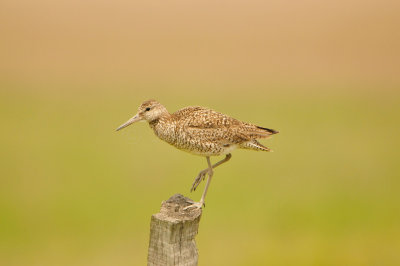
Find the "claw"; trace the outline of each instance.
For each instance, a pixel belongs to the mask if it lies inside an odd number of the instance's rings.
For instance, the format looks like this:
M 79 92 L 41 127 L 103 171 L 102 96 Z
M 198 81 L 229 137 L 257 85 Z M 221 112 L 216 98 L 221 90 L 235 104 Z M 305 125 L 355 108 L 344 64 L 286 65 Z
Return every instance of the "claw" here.
M 205 203 L 200 201 L 201 202 L 192 202 L 194 203 L 182 209 L 184 210 L 188 210 L 193 208 L 197 209 L 201 209 L 204 205 L 205 208 Z
M 201 171 L 195 179 L 192 185 L 191 192 L 197 190 L 195 189 L 197 188 L 203 179 L 204 181 L 207 173 L 209 174 L 209 173 L 208 169 Z

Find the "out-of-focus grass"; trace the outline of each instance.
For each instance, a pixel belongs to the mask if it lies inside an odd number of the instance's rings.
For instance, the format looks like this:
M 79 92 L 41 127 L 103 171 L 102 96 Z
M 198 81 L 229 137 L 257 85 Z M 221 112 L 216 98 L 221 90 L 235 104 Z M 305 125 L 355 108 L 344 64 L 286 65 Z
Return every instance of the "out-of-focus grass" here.
M 286 88 L 272 88 L 273 93 L 261 90 L 248 91 L 251 96 L 244 96 L 244 90 L 225 87 L 218 91 L 206 89 L 193 94 L 179 88 L 166 91 L 152 88 L 143 91 L 135 84 L 129 84 L 130 90 L 109 90 L 99 85 L 85 90 L 44 87 L 35 91 L 4 84 L 1 93 L 1 129 L 0 226 L 0 265 L 144 265 L 146 260 L 150 216 L 158 210 L 161 201 L 178 192 L 196 199 L 200 197 L 203 186 L 194 194 L 188 193 L 193 179 L 200 170 L 206 167 L 206 161 L 202 158 L 179 151 L 157 139 L 145 123 L 136 124 L 118 133 L 113 131 L 116 127 L 134 114 L 141 101 L 151 97 L 158 98 L 171 112 L 187 105 L 205 105 L 243 120 L 280 130 L 280 134 L 264 143 L 276 152 L 272 153 L 236 151 L 229 163 L 217 169 L 209 193 L 197 240 L 200 253 L 200 265 L 398 265 L 400 261 L 400 210 L 398 149 L 399 117 L 398 94 L 393 92 L 388 95 L 378 93 L 358 95 L 359 90 L 341 91 L 325 96 L 321 93 L 299 94 L 288 94 Z

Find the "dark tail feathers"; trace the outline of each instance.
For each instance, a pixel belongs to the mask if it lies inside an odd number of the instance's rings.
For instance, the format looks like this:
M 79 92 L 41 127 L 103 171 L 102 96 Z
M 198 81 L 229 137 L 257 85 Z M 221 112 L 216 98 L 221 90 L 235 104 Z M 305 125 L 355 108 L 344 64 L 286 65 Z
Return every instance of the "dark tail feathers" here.
M 272 134 L 276 134 L 280 132 L 273 129 L 266 128 L 258 126 L 257 127 L 257 128 L 265 130 Z

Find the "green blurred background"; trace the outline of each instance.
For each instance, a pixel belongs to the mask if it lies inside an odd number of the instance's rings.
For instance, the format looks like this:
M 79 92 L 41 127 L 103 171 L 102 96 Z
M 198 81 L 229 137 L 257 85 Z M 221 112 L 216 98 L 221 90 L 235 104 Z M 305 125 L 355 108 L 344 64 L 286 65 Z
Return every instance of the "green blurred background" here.
M 230 162 L 217 170 L 210 188 L 197 239 L 201 265 L 400 265 L 400 168 L 399 164 L 400 94 L 400 1 L 208 1 L 81 1 L 71 0 L 51 1 L 3 0 L 0 4 L 0 115 L 1 119 L 0 234 L 0 265 L 146 265 L 150 216 L 158 211 L 161 201 L 176 193 L 182 193 L 196 200 L 200 198 L 204 185 L 192 195 L 188 192 L 197 173 L 206 166 L 206 160 L 177 150 L 157 139 L 145 123 L 138 123 L 116 134 L 115 128 L 133 115 L 142 101 L 155 97 L 172 112 L 189 105 L 206 106 L 239 119 L 279 130 L 281 134 L 262 142 L 276 152 L 266 153 L 237 150 Z

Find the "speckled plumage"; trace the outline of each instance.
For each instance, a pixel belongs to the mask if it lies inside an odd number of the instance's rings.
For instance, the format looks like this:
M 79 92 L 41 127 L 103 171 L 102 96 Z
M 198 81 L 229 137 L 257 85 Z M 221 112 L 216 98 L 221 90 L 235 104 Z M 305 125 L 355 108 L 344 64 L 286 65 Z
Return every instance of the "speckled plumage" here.
M 207 173 L 209 178 L 200 203 L 203 205 L 205 196 L 214 168 L 227 161 L 231 158 L 230 152 L 237 148 L 249 149 L 260 151 L 269 151 L 270 149 L 259 143 L 256 139 L 267 138 L 279 132 L 277 131 L 241 121 L 207 108 L 196 106 L 190 106 L 179 110 L 174 113 L 170 114 L 164 106 L 154 100 L 149 100 L 142 103 L 139 108 L 137 114 L 116 130 L 119 130 L 135 122 L 142 120 L 148 121 L 150 126 L 158 137 L 163 140 L 179 149 L 198 155 L 205 156 L 210 167 L 201 171 L 193 184 L 192 189 L 195 189 Z M 213 156 L 223 155 L 227 155 L 225 159 L 213 165 L 212 166 L 208 157 Z M 199 203 L 195 203 L 195 207 L 199 207 Z
M 179 110 L 173 114 L 165 113 L 148 123 L 158 137 L 163 140 L 179 149 L 195 154 L 205 156 L 213 156 L 226 154 L 237 148 L 242 148 L 265 151 L 270 150 L 261 144 L 255 139 L 266 138 L 273 134 L 277 133 L 276 131 L 240 121 L 228 116 L 207 108 L 195 106 L 190 106 Z M 155 101 L 148 101 L 143 104 L 144 109 L 156 103 Z

